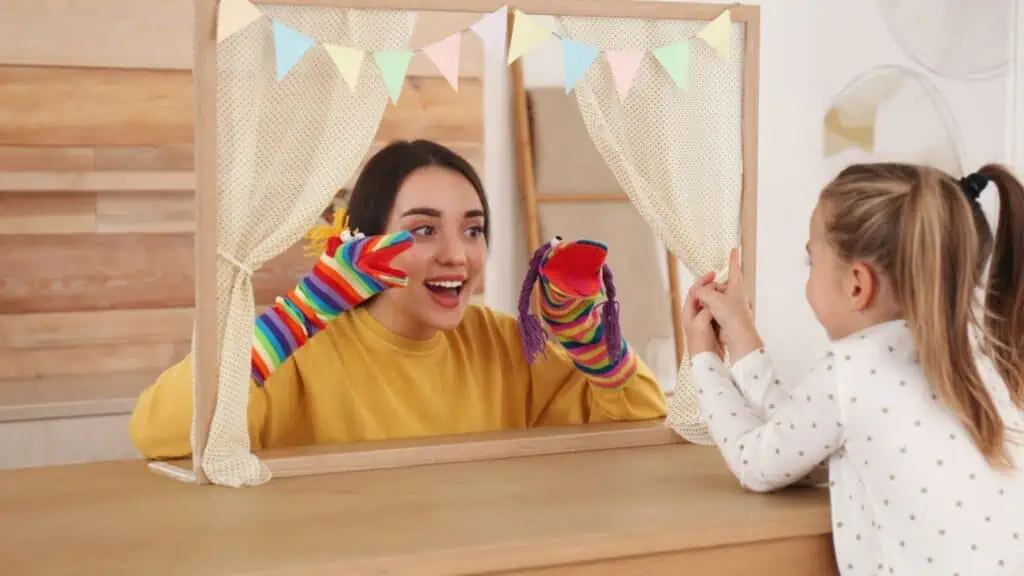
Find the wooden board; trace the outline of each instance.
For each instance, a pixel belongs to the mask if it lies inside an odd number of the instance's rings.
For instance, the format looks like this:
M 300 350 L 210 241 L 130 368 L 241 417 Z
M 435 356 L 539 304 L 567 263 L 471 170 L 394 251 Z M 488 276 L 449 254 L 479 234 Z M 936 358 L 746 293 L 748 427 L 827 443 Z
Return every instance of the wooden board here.
M 113 344 L 109 345 L 91 345 L 61 348 L 20 350 L 0 349 L 0 380 L 28 380 L 53 376 L 104 375 L 122 372 L 165 369 L 183 358 L 190 350 L 190 341 Z
M 179 149 L 191 145 L 194 135 L 194 93 L 191 72 L 182 71 L 85 69 L 0 66 L 0 145 L 20 147 L 144 147 Z M 446 142 L 481 142 L 483 131 L 481 80 L 467 79 L 460 83 L 459 92 L 454 91 L 443 78 L 409 78 L 397 106 L 387 106 L 377 137 L 378 141 L 424 137 Z
M 194 164 L 194 153 L 192 143 L 164 147 L 112 147 L 106 148 L 72 147 L 0 146 L 0 171 L 26 172 L 140 171 L 160 172 L 177 171 L 192 171 Z
M 194 242 L 191 234 L 69 234 L 65 235 L 0 235 L 0 270 L 5 271 L 0 281 L 0 309 L 6 314 L 14 314 L 92 310 L 192 307 L 194 300 Z M 273 298 L 292 288 L 297 280 L 311 268 L 313 261 L 303 256 L 300 242 L 270 262 L 254 275 L 255 296 L 257 304 L 273 302 Z
M 69 234 L 94 232 L 97 226 L 96 215 L 97 194 L 85 192 L 56 192 L 52 194 L 42 195 L 27 193 L 8 193 L 0 192 L 0 235 L 45 233 L 50 234 Z M 4 275 L 19 274 L 18 270 L 7 269 Z
M 140 461 L 0 473 L 0 509 L 12 511 L 0 516 L 0 555 L 10 559 L 4 566 L 11 574 L 417 574 L 488 574 L 689 551 L 725 549 L 732 558 L 748 558 L 746 570 L 721 573 L 769 576 L 835 576 L 834 566 L 816 560 L 774 565 L 768 561 L 799 558 L 801 553 L 768 554 L 747 548 L 767 542 L 788 541 L 808 557 L 820 557 L 830 536 L 829 499 L 827 489 L 792 489 L 769 495 L 744 492 L 713 446 L 676 445 L 606 450 L 281 479 L 251 490 L 207 489 L 155 476 Z M 686 562 L 672 564 L 603 572 L 597 574 L 719 574 L 711 563 L 693 563 L 708 570 L 690 572 Z M 182 544 L 197 541 L 216 543 L 182 554 Z M 174 559 L 155 564 L 153 559 Z
M 187 340 L 191 337 L 193 308 L 159 308 L 155 309 L 81 311 L 50 313 L 22 314 L 0 314 L 0 349 L 23 350 L 93 345 L 140 344 Z
M 0 380 L 0 421 L 24 420 L 28 417 L 40 418 L 90 414 L 118 414 L 129 413 L 141 391 L 155 381 L 165 367 L 126 372 L 59 376 L 43 375 L 32 378 Z M 61 356 L 61 350 L 56 350 L 53 357 Z
M 69 68 L 0 67 L 0 144 L 26 146 L 172 146 L 192 143 L 193 137 L 194 97 L 190 72 L 184 71 L 123 70 L 88 70 Z

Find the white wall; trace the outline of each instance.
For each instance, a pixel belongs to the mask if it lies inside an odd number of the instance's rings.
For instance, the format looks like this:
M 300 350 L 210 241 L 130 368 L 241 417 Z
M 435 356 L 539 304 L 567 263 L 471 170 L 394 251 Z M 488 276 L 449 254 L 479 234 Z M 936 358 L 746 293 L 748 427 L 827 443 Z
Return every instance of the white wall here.
M 1008 84 L 1007 96 L 1009 101 L 1009 113 L 1008 118 L 1010 127 L 1007 142 L 1011 160 L 1019 175 L 1024 175 L 1024 1 L 1016 0 L 1014 4 L 1014 41 L 1012 45 L 1012 54 L 1014 62 Z
M 757 323 L 783 374 L 798 375 L 827 342 L 804 299 L 804 287 L 807 271 L 804 261 L 805 226 L 793 223 L 808 221 L 820 188 L 830 176 L 823 158 L 822 119 L 832 97 L 859 73 L 878 64 L 911 63 L 889 36 L 874 0 L 761 0 L 761 29 L 759 114 Z M 508 119 L 507 83 L 500 94 L 495 86 L 488 87 L 487 96 L 495 98 L 496 104 L 487 106 L 487 173 L 492 201 L 503 208 L 495 211 L 495 248 L 489 267 L 487 299 L 490 306 L 513 313 L 520 280 L 501 267 L 502 258 L 522 250 L 521 217 L 513 172 L 500 165 L 511 161 L 513 140 Z M 987 161 L 1009 161 L 1008 82 L 1005 76 L 990 81 L 966 83 L 934 80 L 945 94 L 964 134 L 967 168 L 972 169 Z M 561 57 L 556 44 L 526 55 L 524 69 L 527 85 L 561 85 Z M 485 77 L 486 82 L 504 74 L 499 70 Z M 1020 166 L 1024 167 L 1024 151 L 1020 152 Z

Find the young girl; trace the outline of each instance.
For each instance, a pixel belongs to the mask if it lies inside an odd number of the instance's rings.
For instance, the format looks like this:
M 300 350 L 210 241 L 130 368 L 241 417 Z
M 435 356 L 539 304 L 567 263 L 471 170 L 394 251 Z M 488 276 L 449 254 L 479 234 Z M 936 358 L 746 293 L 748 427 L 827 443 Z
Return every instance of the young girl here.
M 395 142 L 370 158 L 353 189 L 348 208 L 349 231 L 329 234 L 314 269 L 255 321 L 248 422 L 253 449 L 609 421 L 658 419 L 666 414 L 665 397 L 651 373 L 619 335 L 611 276 L 604 265 L 606 247 L 592 242 L 561 242 L 538 251 L 524 286 L 525 302 L 539 276 L 542 294 L 541 316 L 558 343 L 546 342 L 538 320 L 524 314 L 519 320 L 468 302 L 482 280 L 488 249 L 489 211 L 481 182 L 470 164 L 447 148 L 428 141 Z M 192 402 L 191 358 L 185 357 L 141 394 L 130 420 L 130 435 L 137 450 L 150 459 L 189 455 Z
M 1006 169 L 992 164 L 960 181 L 932 168 L 897 164 L 867 164 L 848 167 L 823 189 L 810 223 L 808 301 L 834 344 L 824 360 L 797 387 L 789 388 L 778 379 L 751 318 L 735 252 L 726 286 L 714 283 L 710 274 L 698 279 L 686 302 L 686 330 L 700 409 L 726 462 L 745 488 L 766 492 L 793 483 L 826 460 L 829 465 L 835 550 L 841 575 L 1024 575 L 1024 447 L 1024 216 L 1024 188 Z M 997 187 L 1002 208 L 994 240 L 977 199 L 990 182 Z M 723 347 L 734 361 L 729 369 L 722 363 Z M 984 301 L 979 307 L 975 293 L 984 284 Z M 984 264 L 990 258 L 987 282 L 983 284 Z

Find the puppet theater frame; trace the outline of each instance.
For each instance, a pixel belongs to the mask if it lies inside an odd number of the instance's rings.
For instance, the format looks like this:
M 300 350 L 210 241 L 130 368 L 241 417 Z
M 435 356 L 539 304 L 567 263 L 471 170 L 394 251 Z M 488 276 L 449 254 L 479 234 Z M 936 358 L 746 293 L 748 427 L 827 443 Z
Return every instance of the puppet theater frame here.
M 228 432 L 247 437 L 243 441 L 214 449 L 211 445 L 216 411 L 224 398 L 222 360 L 227 319 L 223 298 L 225 274 L 232 293 L 247 282 L 251 301 L 250 261 L 260 259 L 252 256 L 243 261 L 219 240 L 225 218 L 235 217 L 225 207 L 223 180 L 218 164 L 218 80 L 218 0 L 195 0 L 195 55 L 193 77 L 197 94 L 195 146 L 196 186 L 196 312 L 193 339 L 194 394 L 191 466 L 186 462 L 151 462 L 153 470 L 183 481 L 202 484 L 249 485 L 279 477 L 577 451 L 667 444 L 682 441 L 665 423 L 621 424 L 502 432 L 477 435 L 397 440 L 261 452 L 259 459 L 248 449 L 245 412 L 234 421 L 244 429 Z M 514 9 L 530 14 L 570 17 L 710 22 L 729 9 L 732 22 L 743 26 L 740 120 L 741 202 L 737 202 L 734 231 L 743 252 L 743 266 L 748 292 L 753 296 L 754 280 L 757 180 L 757 115 L 759 8 L 754 6 L 612 0 L 523 0 L 510 4 L 494 0 L 271 0 L 256 3 L 263 6 L 327 9 L 357 9 L 488 13 L 507 7 L 510 18 Z M 683 260 L 689 268 L 723 269 L 728 249 L 714 258 L 713 267 Z M 657 230 L 670 249 L 679 245 L 665 230 Z M 323 207 L 311 212 L 306 222 L 311 225 Z M 234 459 L 233 470 L 226 472 L 222 463 Z M 242 319 L 251 331 L 252 317 Z M 630 193 L 632 203 L 638 205 L 637 195 Z

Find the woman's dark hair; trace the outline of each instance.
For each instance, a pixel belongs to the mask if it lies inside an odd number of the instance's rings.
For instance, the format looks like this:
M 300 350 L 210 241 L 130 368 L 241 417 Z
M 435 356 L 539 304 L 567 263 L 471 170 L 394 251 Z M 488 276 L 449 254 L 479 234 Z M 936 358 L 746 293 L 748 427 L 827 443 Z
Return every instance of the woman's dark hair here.
M 488 242 L 490 220 L 489 207 L 481 180 L 472 165 L 457 153 L 438 143 L 426 140 L 394 141 L 371 157 L 360 174 L 349 197 L 346 210 L 348 227 L 369 236 L 383 233 L 402 184 L 416 170 L 430 166 L 441 166 L 462 175 L 473 187 L 482 205 L 484 214 L 484 237 Z

